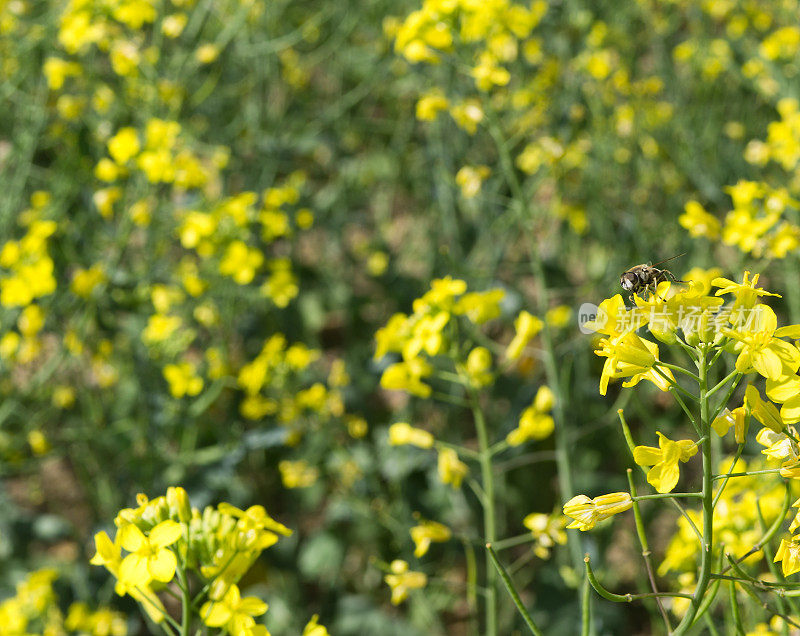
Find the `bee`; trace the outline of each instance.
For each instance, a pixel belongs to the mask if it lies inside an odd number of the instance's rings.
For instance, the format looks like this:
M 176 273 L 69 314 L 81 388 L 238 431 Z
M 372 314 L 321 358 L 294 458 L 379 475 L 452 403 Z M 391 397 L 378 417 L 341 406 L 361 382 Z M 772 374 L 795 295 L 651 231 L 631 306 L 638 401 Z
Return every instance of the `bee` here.
M 644 291 L 645 295 L 651 290 L 655 292 L 658 284 L 667 281 L 682 283 L 686 282 L 678 279 L 668 269 L 657 269 L 656 266 L 684 255 L 684 253 L 661 261 L 654 265 L 648 264 L 643 264 L 637 265 L 625 271 L 620 278 L 620 283 L 623 289 L 631 293 L 631 295 Z

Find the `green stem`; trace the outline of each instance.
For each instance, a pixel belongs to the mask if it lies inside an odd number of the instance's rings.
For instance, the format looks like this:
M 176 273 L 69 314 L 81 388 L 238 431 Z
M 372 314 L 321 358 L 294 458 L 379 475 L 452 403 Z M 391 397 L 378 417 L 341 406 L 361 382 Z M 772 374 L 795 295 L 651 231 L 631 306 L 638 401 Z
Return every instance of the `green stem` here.
M 697 362 L 699 378 L 700 421 L 701 433 L 706 439 L 701 445 L 703 464 L 702 494 L 703 516 L 700 573 L 691 604 L 676 629 L 673 635 L 680 635 L 685 634 L 692 624 L 699 610 L 711 579 L 713 532 L 713 470 L 711 453 L 710 432 L 711 428 L 709 419 L 708 380 L 707 350 L 702 344 L 697 350 L 698 357 Z
M 582 627 L 581 636 L 589 636 L 591 628 L 591 606 L 590 583 L 587 576 L 584 580 L 583 593 L 581 606 L 582 616 Z
M 715 410 L 711 419 L 712 423 L 716 419 L 728 403 L 733 394 L 742 378 L 744 374 L 740 374 L 739 376 L 735 378 L 728 391 L 724 398 Z
M 650 556 L 651 555 L 645 529 L 637 499 L 637 495 L 635 483 L 632 474 L 632 469 L 627 469 L 626 473 L 633 502 L 633 507 L 635 523 L 649 582 L 653 593 L 658 593 L 657 586 Z M 667 632 L 671 632 L 671 626 L 668 615 L 660 599 L 656 597 L 656 602 Z
M 482 478 L 482 488 L 484 495 L 482 502 L 484 522 L 484 537 L 487 544 L 494 543 L 496 536 L 494 486 L 494 476 L 492 468 L 492 458 L 486 423 L 478 401 L 477 395 L 474 390 L 470 390 L 470 400 L 478 438 L 479 448 L 479 456 Z M 491 558 L 491 554 L 487 551 L 486 564 L 485 633 L 489 636 L 497 636 L 497 623 L 496 588 L 497 574 Z
M 741 374 L 738 370 L 734 370 L 727 376 L 711 389 L 708 391 L 707 396 L 710 396 L 723 387 L 732 379 L 736 376 Z
M 672 387 L 670 387 L 670 392 L 681 407 L 689 419 L 693 426 L 698 436 L 701 436 L 701 432 L 700 428 L 697 424 L 694 416 L 676 390 Z
M 633 498 L 634 501 L 638 501 L 652 499 L 658 499 L 665 498 L 665 499 L 681 497 L 686 498 L 702 498 L 703 494 L 698 492 L 676 493 L 671 492 L 669 493 L 663 493 L 644 495 L 639 495 Z
M 601 584 L 594 574 L 590 564 L 590 559 L 587 554 L 584 558 L 587 577 L 590 583 L 600 596 L 614 602 L 630 602 L 637 600 L 652 598 L 675 597 L 693 599 L 692 594 L 666 592 L 634 594 L 629 593 L 625 594 L 617 594 L 609 591 Z
M 660 360 L 656 360 L 655 366 L 662 366 L 674 371 L 684 374 L 691 378 L 697 383 L 699 379 L 698 376 L 690 371 L 678 365 L 673 364 L 665 362 Z
M 189 636 L 190 630 L 191 616 L 190 612 L 191 608 L 191 602 L 187 576 L 182 564 L 177 567 L 177 574 L 181 591 L 181 603 L 182 609 L 181 624 L 181 628 L 180 632 L 181 636 Z
M 624 437 L 628 446 L 631 455 L 633 457 L 635 445 L 631 433 L 624 416 L 623 410 L 619 408 L 618 413 Z M 680 503 L 675 498 L 670 500 L 687 522 L 702 545 L 703 540 L 702 535 L 694 522 Z M 647 476 L 648 469 L 644 467 L 640 467 L 644 475 Z
M 497 541 L 491 545 L 496 552 L 502 550 L 519 545 L 531 542 L 535 540 L 535 537 L 529 532 L 523 534 Z
M 739 444 L 735 456 L 731 463 L 728 473 L 724 477 L 723 482 L 719 487 L 713 501 L 712 506 L 715 508 L 732 474 L 736 464 L 741 456 L 744 448 L 744 444 Z M 721 476 L 717 475 L 712 479 L 716 480 Z
M 731 613 L 735 627 L 737 636 L 743 636 L 745 632 L 744 631 L 741 620 L 738 603 L 736 597 L 736 581 L 729 581 L 729 597 L 731 608 Z
M 531 633 L 537 636 L 543 636 L 542 632 L 535 624 L 521 600 L 511 579 L 503 566 L 498 559 L 497 556 L 490 543 L 486 543 L 487 552 L 492 563 L 503 582 L 520 614 L 523 618 Z

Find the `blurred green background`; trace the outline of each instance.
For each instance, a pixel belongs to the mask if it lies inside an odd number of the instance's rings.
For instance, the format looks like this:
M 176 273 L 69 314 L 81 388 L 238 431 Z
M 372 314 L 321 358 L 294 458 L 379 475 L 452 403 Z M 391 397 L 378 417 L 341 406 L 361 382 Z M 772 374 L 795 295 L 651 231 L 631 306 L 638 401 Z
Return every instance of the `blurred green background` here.
M 786 294 L 775 306 L 793 322 L 800 320 L 797 268 L 800 125 L 796 121 L 800 44 L 796 1 L 484 2 L 181 0 L 72 0 L 68 3 L 0 0 L 0 475 L 0 595 L 12 596 L 20 577 L 41 567 L 55 567 L 62 612 L 73 599 L 109 605 L 126 613 L 129 633 L 148 633 L 132 599 L 116 597 L 108 572 L 89 565 L 94 535 L 142 492 L 152 497 L 181 484 L 197 508 L 224 500 L 241 507 L 260 504 L 295 533 L 263 556 L 241 585 L 271 605 L 264 622 L 274 634 L 298 634 L 314 612 L 333 634 L 471 634 L 481 627 L 466 585 L 469 555 L 482 545 L 481 511 L 473 491 L 440 483 L 434 454 L 388 443 L 388 425 L 405 421 L 431 432 L 438 440 L 475 447 L 471 414 L 456 400 L 413 397 L 378 385 L 390 358 L 373 359 L 376 332 L 444 275 L 465 280 L 470 291 L 505 289 L 501 315 L 483 326 L 483 336 L 505 347 L 514 335 L 513 319 L 523 308 L 545 321 L 548 345 L 535 340 L 517 364 L 506 365 L 480 394 L 493 439 L 504 439 L 542 384 L 561 387 L 556 435 L 569 450 L 570 493 L 556 461 L 554 435 L 507 451 L 496 463 L 499 537 L 521 535 L 526 514 L 558 510 L 571 495 L 625 490 L 629 456 L 615 416 L 623 405 L 633 430 L 684 430 L 680 412 L 655 389 L 598 396 L 600 367 L 590 338 L 577 330 L 577 309 L 618 293 L 619 273 L 636 264 L 686 254 L 668 265 L 680 278 L 696 267 L 737 279 L 745 266 L 761 273 L 764 286 Z M 547 634 L 578 633 L 580 573 L 572 569 L 585 550 L 597 556 L 610 589 L 647 587 L 629 519 L 555 547 L 545 560 L 524 543 L 503 553 L 524 601 Z M 654 606 L 596 604 L 598 634 L 656 633 Z M 398 557 L 428 575 L 427 589 L 395 608 L 382 576 Z M 448 524 L 454 538 L 415 560 L 409 530 L 420 517 Z M 673 515 L 647 507 L 656 563 L 675 529 Z M 281 334 L 294 358 L 259 369 L 261 347 Z M 501 634 L 523 627 L 501 589 Z

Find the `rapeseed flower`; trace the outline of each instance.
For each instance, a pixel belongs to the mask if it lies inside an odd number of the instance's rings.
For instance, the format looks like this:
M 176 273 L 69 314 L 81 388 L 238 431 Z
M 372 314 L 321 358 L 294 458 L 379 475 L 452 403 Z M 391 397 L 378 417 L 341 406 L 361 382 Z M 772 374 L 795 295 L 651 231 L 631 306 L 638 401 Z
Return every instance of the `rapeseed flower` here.
M 686 462 L 697 453 L 698 449 L 696 443 L 689 440 L 672 441 L 658 431 L 659 447 L 638 446 L 634 447 L 633 456 L 635 463 L 641 466 L 652 466 L 647 475 L 647 481 L 660 493 L 667 493 L 672 491 L 677 484 L 679 477 L 678 462 Z

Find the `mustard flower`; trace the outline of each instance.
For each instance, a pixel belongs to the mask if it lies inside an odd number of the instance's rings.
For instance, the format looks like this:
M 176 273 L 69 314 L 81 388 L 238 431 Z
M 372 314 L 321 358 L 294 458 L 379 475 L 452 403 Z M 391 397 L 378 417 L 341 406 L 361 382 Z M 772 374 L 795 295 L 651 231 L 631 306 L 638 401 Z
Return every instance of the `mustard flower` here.
M 476 324 L 480 325 L 499 316 L 501 312 L 500 303 L 505 296 L 505 290 L 497 288 L 481 292 L 475 292 L 465 293 L 456 303 L 453 308 L 453 313 L 459 315 L 465 315 L 471 321 Z
M 116 135 L 109 139 L 108 144 L 109 153 L 117 164 L 123 165 L 138 154 L 141 148 L 137 131 L 133 128 L 127 127 L 119 130 Z
M 766 385 L 767 395 L 773 402 L 782 403 L 780 412 L 781 420 L 787 424 L 793 424 L 800 421 L 800 377 L 795 374 L 790 375 L 783 375 L 779 378 L 775 380 L 768 379 Z
M 743 406 L 730 410 L 726 407 L 712 423 L 712 426 L 717 434 L 722 438 L 727 433 L 732 425 L 734 429 L 735 442 L 738 444 L 744 444 L 746 433 L 746 425 L 748 420 L 745 407 Z
M 169 338 L 182 324 L 181 318 L 177 316 L 171 316 L 160 314 L 154 314 L 149 317 L 147 325 L 142 333 L 142 337 L 145 342 L 149 344 L 160 342 Z
M 128 585 L 120 579 L 120 568 L 122 561 L 121 549 L 118 532 L 114 542 L 109 538 L 106 532 L 102 531 L 97 533 L 94 538 L 95 540 L 96 552 L 90 561 L 91 564 L 104 566 L 113 575 L 118 579 L 115 588 L 116 593 L 121 596 L 127 593 L 141 604 L 152 620 L 157 623 L 163 621 L 166 615 L 166 611 L 161 601 L 148 585 Z
M 232 277 L 237 284 L 242 285 L 246 285 L 252 281 L 256 272 L 261 266 L 264 260 L 263 253 L 256 248 L 250 248 L 243 241 L 235 240 L 229 244 L 228 248 L 219 266 L 220 273 Z
M 471 350 L 468 356 L 464 370 L 471 385 L 475 388 L 480 388 L 490 384 L 493 380 L 493 376 L 491 372 L 492 356 L 488 349 L 482 346 L 478 346 Z
M 483 165 L 477 166 L 464 166 L 456 173 L 455 180 L 461 191 L 461 196 L 466 199 L 474 198 L 480 193 L 483 181 L 491 174 L 490 167 Z
M 543 513 L 532 513 L 523 518 L 523 525 L 530 530 L 532 535 L 535 540 L 534 553 L 538 558 L 545 559 L 549 558 L 551 549 L 556 545 L 564 545 L 567 541 L 567 535 L 564 530 L 566 521 L 562 515 Z
M 379 328 L 375 335 L 376 345 L 376 349 L 373 357 L 376 361 L 381 358 L 389 352 L 397 351 L 401 351 L 410 331 L 408 315 L 401 313 L 397 313 L 392 316 L 384 327 Z
M 414 325 L 411 336 L 407 341 L 402 351 L 404 360 L 410 360 L 416 357 L 420 352 L 424 351 L 430 356 L 436 356 L 440 351 L 443 344 L 443 336 L 442 331 L 450 319 L 450 314 L 445 311 L 440 311 L 434 315 L 428 316 L 424 316 Z
M 668 390 L 670 383 L 674 378 L 668 369 L 661 370 L 661 374 L 653 368 L 658 359 L 658 346 L 654 343 L 641 338 L 633 332 L 628 332 L 614 338 L 604 338 L 599 341 L 600 349 L 594 351 L 596 355 L 607 358 L 602 371 L 600 381 L 600 395 L 606 395 L 609 380 L 619 378 L 630 378 L 629 382 L 623 383 L 626 387 L 635 385 L 643 378 L 651 381 L 662 390 Z
M 711 240 L 715 240 L 719 238 L 721 226 L 720 220 L 710 214 L 697 201 L 691 200 L 685 204 L 685 212 L 678 219 L 680 225 L 689 231 L 691 237 L 695 238 L 703 236 Z
M 737 370 L 745 374 L 754 370 L 766 378 L 775 380 L 783 376 L 795 373 L 800 365 L 800 351 L 793 345 L 780 339 L 780 337 L 796 335 L 797 330 L 796 326 L 777 328 L 777 318 L 773 310 L 766 305 L 758 305 L 752 308 L 745 324 L 737 324 L 734 329 L 727 329 L 723 332 L 735 341 L 735 349 L 739 354 L 735 364 Z
M 304 488 L 312 486 L 317 481 L 319 474 L 318 468 L 309 465 L 305 460 L 292 461 L 286 460 L 279 461 L 278 467 L 284 487 L 291 489 L 294 488 Z
M 330 635 L 325 626 L 318 624 L 318 615 L 314 614 L 309 622 L 305 626 L 301 636 L 330 636 Z
M 406 391 L 419 397 L 426 398 L 432 394 L 432 388 L 420 380 L 432 374 L 433 368 L 424 360 L 420 358 L 415 358 L 410 360 L 393 364 L 386 368 L 381 376 L 380 385 L 385 389 Z
M 795 465 L 800 459 L 800 454 L 795 443 L 792 440 L 785 432 L 776 432 L 764 426 L 756 435 L 756 440 L 760 445 L 767 447 L 761 452 L 772 459 L 784 460 L 784 466 Z M 793 428 L 789 427 L 787 429 L 796 439 L 796 433 Z
M 435 439 L 431 433 L 422 429 L 415 428 L 404 422 L 398 422 L 390 426 L 389 431 L 389 443 L 392 445 L 403 445 L 407 444 L 427 449 L 433 447 Z
M 217 507 L 220 513 L 228 515 L 239 519 L 240 525 L 246 530 L 254 529 L 288 536 L 292 535 L 292 531 L 284 525 L 272 518 L 261 505 L 254 505 L 244 510 L 239 509 L 228 503 L 222 502 Z
M 242 634 L 246 630 L 255 626 L 255 621 L 253 617 L 263 615 L 267 610 L 269 605 L 255 597 L 247 597 L 243 598 L 237 585 L 231 584 L 224 596 L 218 600 L 207 601 L 200 609 L 200 615 L 205 624 L 210 627 L 223 627 L 231 634 Z
M 455 297 L 465 293 L 467 289 L 467 283 L 460 279 L 453 279 L 450 275 L 440 279 L 434 279 L 431 283 L 431 289 L 421 297 L 416 299 L 411 306 L 416 314 L 423 314 L 436 308 L 446 311 L 449 311 L 453 304 Z
M 614 515 L 632 508 L 633 502 L 629 493 L 625 492 L 616 492 L 599 496 L 593 499 L 583 495 L 577 495 L 563 505 L 563 514 L 575 520 L 565 527 L 569 529 L 577 529 L 585 531 L 593 528 L 597 522 L 602 521 Z
M 439 112 L 445 111 L 449 108 L 449 103 L 446 97 L 436 90 L 421 96 L 416 105 L 416 118 L 422 121 L 432 121 L 436 119 Z
M 755 274 L 752 279 L 749 279 L 750 271 L 744 271 L 742 283 L 737 283 L 734 281 L 722 277 L 713 279 L 711 285 L 719 288 L 714 295 L 718 296 L 731 293 L 735 296 L 734 308 L 740 307 L 751 308 L 755 306 L 758 298 L 764 296 L 774 296 L 780 298 L 779 294 L 771 293 L 755 287 L 761 274 Z
M 451 537 L 451 532 L 449 528 L 443 524 L 433 521 L 424 520 L 410 529 L 410 533 L 415 545 L 414 557 L 420 558 L 426 554 L 432 542 L 447 542 Z
M 522 412 L 517 428 L 512 431 L 507 435 L 506 440 L 511 446 L 518 446 L 529 439 L 540 440 L 549 436 L 554 431 L 554 419 L 548 414 L 554 403 L 554 396 L 551 389 L 546 386 L 541 386 L 538 391 L 533 403 Z
M 539 318 L 524 310 L 519 313 L 514 323 L 516 332 L 514 337 L 507 347 L 505 354 L 507 359 L 512 360 L 517 360 L 522 354 L 525 347 L 536 334 L 543 328 L 544 324 Z
M 203 379 L 196 374 L 195 366 L 188 362 L 182 362 L 179 364 L 169 364 L 164 367 L 163 374 L 169 385 L 169 389 L 172 396 L 179 399 L 185 395 L 194 396 L 198 395 L 203 387 Z
M 749 408 L 752 415 L 763 425 L 776 433 L 780 433 L 786 427 L 776 407 L 770 402 L 766 402 L 762 400 L 759 392 L 753 385 L 748 385 L 746 389 L 745 398 L 745 405 Z
M 776 562 L 782 562 L 782 572 L 785 577 L 800 571 L 800 541 L 793 536 L 790 540 L 782 539 L 773 561 Z
M 468 469 L 467 465 L 460 461 L 455 450 L 448 448 L 439 449 L 438 460 L 438 473 L 443 483 L 452 485 L 453 489 L 458 489 L 461 485 L 462 480 L 468 473 Z
M 659 447 L 638 446 L 634 448 L 634 460 L 637 465 L 644 466 L 652 466 L 647 475 L 647 481 L 660 493 L 667 493 L 672 491 L 677 484 L 679 477 L 679 470 L 678 465 L 679 461 L 686 462 L 697 453 L 698 449 L 696 443 L 689 440 L 672 441 L 657 431 L 659 438 Z
M 174 577 L 177 566 L 177 559 L 174 552 L 167 548 L 180 538 L 183 532 L 183 526 L 175 521 L 166 520 L 153 527 L 146 536 L 136 525 L 131 523 L 120 528 L 120 545 L 130 553 L 120 563 L 119 578 L 126 585 L 142 588 L 154 580 L 167 583 Z
M 620 336 L 637 329 L 647 322 L 645 315 L 639 311 L 628 311 L 621 295 L 617 294 L 611 298 L 603 300 L 599 306 L 596 320 L 584 323 L 584 328 L 613 338 Z
M 391 574 L 387 574 L 384 578 L 385 582 L 390 586 L 392 592 L 391 601 L 393 605 L 398 605 L 404 601 L 408 596 L 410 590 L 423 588 L 427 583 L 427 576 L 422 572 L 409 571 L 408 563 L 402 560 L 394 560 L 390 565 Z

